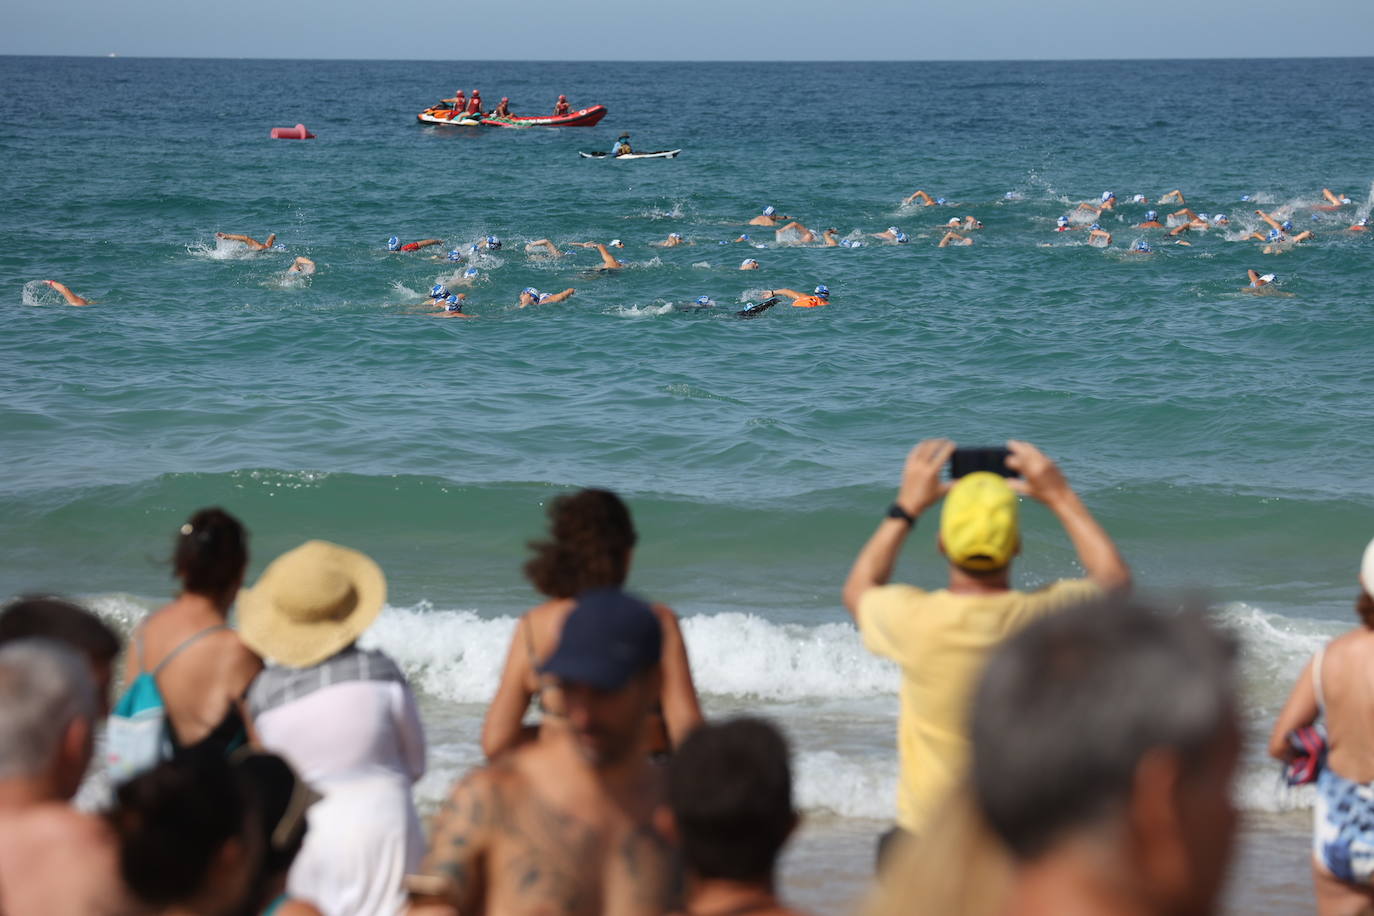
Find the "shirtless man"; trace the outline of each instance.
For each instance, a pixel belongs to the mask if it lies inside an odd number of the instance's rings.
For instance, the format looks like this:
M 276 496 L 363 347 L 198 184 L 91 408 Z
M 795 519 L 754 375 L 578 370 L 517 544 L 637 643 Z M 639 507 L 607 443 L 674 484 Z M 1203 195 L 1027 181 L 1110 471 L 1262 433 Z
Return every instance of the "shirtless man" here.
M 491 114 L 494 117 L 499 117 L 508 118 L 512 116 L 509 107 L 509 101 L 508 97 L 502 97 L 501 101 Z
M 600 269 L 607 270 L 620 269 L 626 266 L 614 257 L 610 252 L 608 246 L 595 242 L 571 243 L 584 248 L 595 248 L 601 256 L 602 260 L 602 266 Z
M 559 916 L 654 916 L 671 911 L 676 877 L 672 849 L 653 825 L 655 810 L 666 802 L 665 773 L 647 759 L 647 723 L 661 692 L 661 626 L 650 606 L 614 588 L 585 592 L 565 621 L 557 647 L 540 671 L 557 689 L 566 729 L 542 730 L 539 738 L 470 773 L 458 783 L 435 820 L 430 848 L 419 876 L 411 877 L 412 914 L 445 912 L 451 906 L 464 916 L 485 914 Z
M 83 306 L 95 304 L 93 302 L 78 295 L 71 290 L 64 284 L 59 281 L 51 280 L 45 280 L 45 284 L 60 293 L 68 304 L 74 306 Z
M 895 226 L 892 226 L 882 232 L 870 234 L 874 238 L 881 239 L 892 242 L 896 244 L 905 244 L 910 241 L 908 235 Z M 953 222 L 958 223 L 957 217 Z
M 656 247 L 675 247 L 685 244 L 685 240 L 682 234 L 677 232 L 671 232 L 663 242 L 649 243 Z
M 937 246 L 942 248 L 947 247 L 957 247 L 970 246 L 974 244 L 974 239 L 951 230 L 946 232 Z
M 1137 225 L 1137 228 L 1164 228 L 1164 225 L 1159 221 L 1157 211 L 1150 210 L 1145 213 L 1144 218 L 1142 223 Z
M 569 288 L 557 293 L 542 293 L 532 287 L 527 287 L 519 294 L 518 307 L 523 308 L 536 305 L 560 303 L 571 297 L 575 292 L 575 288 Z
M 1112 235 L 1095 223 L 1090 228 L 1088 244 L 1094 247 L 1105 248 L 1109 246 L 1112 242 Z
M 776 227 L 782 219 L 777 214 L 775 207 L 769 205 L 764 207 L 760 215 L 754 217 L 748 221 L 747 225 L 752 225 L 770 227 Z
M 566 96 L 560 94 L 553 112 L 555 116 L 560 116 L 570 114 L 570 105 Z
M 43 914 L 95 915 L 134 912 L 119 876 L 118 852 L 110 828 L 99 818 L 79 812 L 68 805 L 84 775 L 92 753 L 95 723 L 101 713 L 97 691 L 86 663 L 68 648 L 49 640 L 19 640 L 0 648 L 0 812 L 0 911 L 9 916 L 39 916 Z
M 443 240 L 439 239 L 428 239 L 402 244 L 397 236 L 393 236 L 388 239 L 387 246 L 387 250 L 391 252 L 412 252 L 424 248 L 443 244 Z
M 251 250 L 257 251 L 262 250 L 269 250 L 273 248 L 277 237 L 275 233 L 270 233 L 265 242 L 260 242 L 252 238 L 245 235 L 216 232 L 216 238 L 221 239 L 240 242 L 245 245 Z

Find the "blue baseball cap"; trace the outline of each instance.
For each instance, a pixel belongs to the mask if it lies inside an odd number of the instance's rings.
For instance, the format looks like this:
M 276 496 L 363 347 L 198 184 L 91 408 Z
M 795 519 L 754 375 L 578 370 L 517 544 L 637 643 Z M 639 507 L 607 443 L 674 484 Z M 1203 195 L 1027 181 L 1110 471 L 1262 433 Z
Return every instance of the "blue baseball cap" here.
M 659 664 L 662 651 L 662 630 L 657 618 L 648 604 L 616 588 L 599 588 L 583 592 L 564 622 L 557 647 L 539 670 L 560 680 L 608 691 L 621 690 L 635 677 Z
M 451 262 L 457 262 L 463 260 L 463 255 L 458 249 L 452 249 L 447 254 L 447 259 Z
M 815 295 L 821 298 L 829 298 L 830 294 L 828 287 L 823 284 L 815 286 L 814 295 Z
M 400 247 L 400 241 L 397 236 L 393 236 L 388 239 L 387 248 L 390 251 L 397 251 Z

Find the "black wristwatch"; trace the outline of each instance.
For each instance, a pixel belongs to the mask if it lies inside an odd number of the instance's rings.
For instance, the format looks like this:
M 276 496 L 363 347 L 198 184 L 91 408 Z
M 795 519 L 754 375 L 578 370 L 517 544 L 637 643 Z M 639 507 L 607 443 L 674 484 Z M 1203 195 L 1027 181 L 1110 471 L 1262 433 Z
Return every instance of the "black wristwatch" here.
M 909 526 L 914 526 L 916 520 L 916 516 L 909 513 L 902 508 L 898 503 L 894 502 L 889 508 L 886 514 L 887 518 L 903 520 Z

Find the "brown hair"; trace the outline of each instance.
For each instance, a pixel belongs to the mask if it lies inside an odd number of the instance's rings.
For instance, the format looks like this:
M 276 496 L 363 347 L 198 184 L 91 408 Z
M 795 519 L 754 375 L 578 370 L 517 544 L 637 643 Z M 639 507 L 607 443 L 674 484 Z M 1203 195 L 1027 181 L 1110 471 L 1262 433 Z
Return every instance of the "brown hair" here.
M 628 508 L 613 492 L 596 489 L 585 489 L 556 497 L 549 506 L 550 539 L 527 544 L 535 555 L 523 566 L 526 577 L 541 593 L 554 598 L 571 598 L 590 588 L 622 585 L 627 577 L 630 551 L 636 544 L 637 536 Z
M 1366 589 L 1361 588 L 1355 603 L 1355 609 L 1365 627 L 1369 629 L 1374 629 L 1374 599 Z
M 241 582 L 248 562 L 247 533 L 241 523 L 233 516 L 218 507 L 199 510 L 180 528 L 176 539 L 172 561 L 174 573 L 182 581 L 185 591 L 214 598 L 232 597 L 232 592 Z

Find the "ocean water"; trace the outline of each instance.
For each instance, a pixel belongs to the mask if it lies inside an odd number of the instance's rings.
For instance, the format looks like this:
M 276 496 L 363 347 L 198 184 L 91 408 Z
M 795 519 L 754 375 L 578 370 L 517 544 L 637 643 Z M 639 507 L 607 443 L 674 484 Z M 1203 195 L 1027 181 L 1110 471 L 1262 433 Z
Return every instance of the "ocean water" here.
M 127 625 L 171 593 L 166 557 L 175 527 L 197 506 L 223 504 L 253 530 L 253 568 L 311 536 L 369 551 L 389 573 L 389 607 L 370 638 L 398 657 L 422 693 L 435 750 L 419 796 L 428 805 L 477 757 L 477 730 L 517 614 L 538 600 L 518 572 L 552 495 L 576 486 L 611 486 L 628 498 L 642 533 L 631 585 L 679 611 L 708 712 L 758 711 L 782 722 L 796 746 L 800 797 L 810 816 L 793 868 L 804 899 L 830 904 L 854 892 L 894 799 L 896 670 L 865 653 L 838 600 L 847 566 L 891 499 L 906 450 L 928 435 L 974 445 L 1028 438 L 1052 454 L 1123 549 L 1143 589 L 1172 604 L 1199 590 L 1242 641 L 1249 749 L 1237 795 L 1252 817 L 1232 902 L 1237 911 L 1287 911 L 1278 900 L 1307 880 L 1301 840 L 1307 796 L 1281 790 L 1262 741 L 1297 672 L 1320 641 L 1351 625 L 1358 554 L 1372 534 L 1373 238 L 1343 228 L 1371 210 L 1374 60 L 688 65 L 612 64 L 0 58 L 0 496 L 0 596 L 47 588 L 80 595 Z M 519 131 L 419 127 L 414 113 L 461 85 L 530 114 L 550 109 L 557 94 L 611 109 L 598 127 Z M 456 269 L 431 255 L 494 233 L 505 246 L 476 259 L 468 321 L 427 318 L 422 293 Z M 1194 211 L 1229 214 L 1231 229 L 1190 233 L 1187 247 L 1134 227 L 1147 207 L 1127 201 L 1181 188 Z M 1017 582 L 1032 586 L 1079 570 L 1049 513 L 1029 506 Z M 744 221 L 766 206 L 865 243 L 853 249 L 788 246 Z M 1242 195 L 1316 233 L 1314 241 L 1274 256 L 1243 237 L 1262 224 Z M 1110 188 L 1122 203 L 1101 219 L 1115 244 L 1099 251 L 1053 220 Z M 776 308 L 752 322 L 732 314 L 767 288 L 830 286 L 828 309 Z M 897 575 L 924 585 L 942 581 L 930 523 L 920 524 Z M 683 148 L 676 161 L 584 161 L 627 129 L 638 149 Z M 936 248 L 945 221 L 971 214 L 985 223 L 971 248 Z M 602 275 L 595 255 L 568 243 L 618 237 L 627 270 Z M 564 305 L 514 310 L 522 287 L 578 290 Z M 215 231 L 277 237 L 287 250 L 255 254 L 214 239 Z M 1248 267 L 1278 274 L 1275 297 L 1242 293 Z M 62 306 L 41 280 L 61 279 L 98 306 Z M 385 252 L 389 235 L 448 243 L 413 255 Z M 526 255 L 524 243 L 546 237 L 573 253 L 555 260 Z M 318 140 L 269 141 L 268 129 L 302 121 Z M 282 271 L 300 254 L 319 264 L 312 280 L 291 282 Z M 1315 209 L 1326 186 L 1353 199 L 1338 215 Z M 900 203 L 918 187 L 953 203 L 924 209 Z M 902 247 L 864 237 L 894 224 L 912 236 Z M 1140 237 L 1157 247 L 1149 256 L 1124 253 Z M 675 230 L 692 244 L 652 248 Z M 816 881 L 821 862 L 841 877 Z

